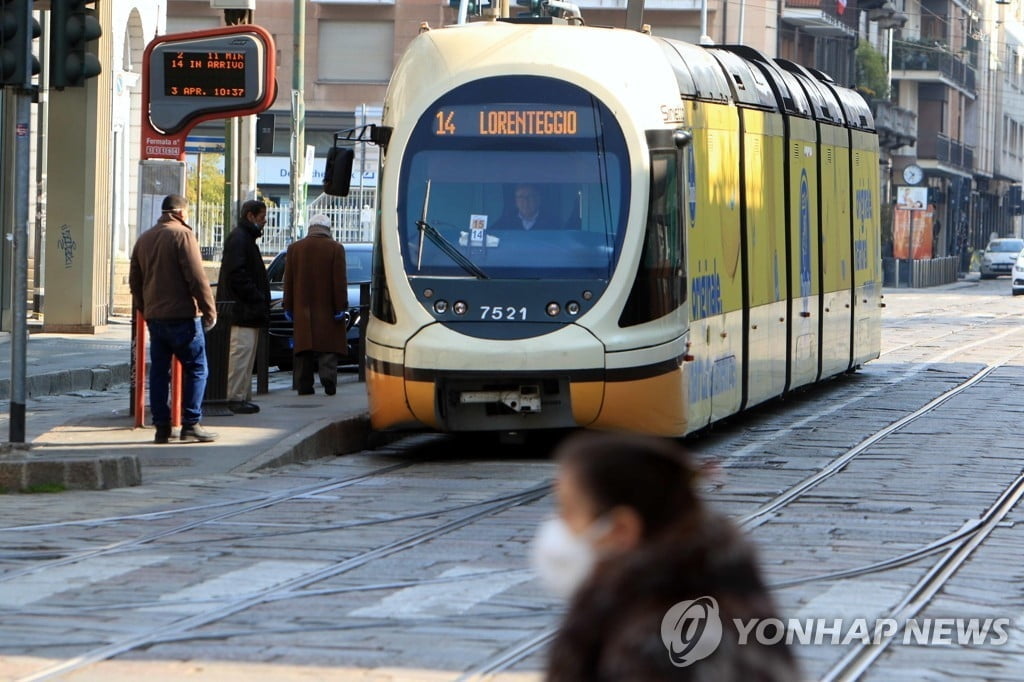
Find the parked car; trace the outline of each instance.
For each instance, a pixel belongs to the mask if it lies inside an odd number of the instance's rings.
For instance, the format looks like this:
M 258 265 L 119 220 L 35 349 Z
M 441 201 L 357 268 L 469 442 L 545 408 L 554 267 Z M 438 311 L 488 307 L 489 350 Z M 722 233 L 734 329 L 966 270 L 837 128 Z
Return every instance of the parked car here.
M 271 301 L 269 335 L 269 364 L 287 370 L 292 368 L 293 356 L 292 343 L 293 323 L 285 318 L 282 304 L 283 296 L 283 281 L 286 257 L 286 251 L 281 251 L 275 257 L 267 269 L 271 290 Z M 342 359 L 342 363 L 353 364 L 358 363 L 358 343 L 360 331 L 363 321 L 360 314 L 360 284 L 369 282 L 373 258 L 372 243 L 350 243 L 345 245 L 350 322 L 347 341 L 349 352 L 347 359 Z
M 1024 293 L 1024 250 L 1017 257 L 1014 263 L 1011 274 L 1011 293 L 1015 296 Z
M 980 269 L 981 279 L 990 279 L 1002 275 L 1010 274 L 1018 255 L 1024 248 L 1024 239 L 1008 238 L 998 238 L 990 241 L 982 255 Z

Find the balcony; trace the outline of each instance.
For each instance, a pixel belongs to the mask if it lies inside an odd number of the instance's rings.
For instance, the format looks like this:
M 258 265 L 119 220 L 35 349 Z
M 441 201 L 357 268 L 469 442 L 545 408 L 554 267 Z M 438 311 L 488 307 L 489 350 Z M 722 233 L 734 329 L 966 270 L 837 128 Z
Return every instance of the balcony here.
M 893 79 L 923 82 L 941 82 L 962 92 L 969 97 L 976 97 L 976 74 L 974 69 L 953 55 L 938 47 L 901 43 L 896 43 L 893 52 Z
M 802 31 L 820 37 L 854 37 L 857 31 L 857 10 L 845 4 L 841 6 L 836 0 L 785 0 L 780 16 L 786 23 L 800 27 Z
M 870 105 L 879 139 L 879 146 L 883 149 L 893 150 L 900 147 L 914 144 L 917 138 L 917 114 L 910 110 L 899 107 L 889 100 L 871 99 Z
M 971 173 L 973 169 L 973 148 L 951 139 L 939 133 L 934 135 L 923 135 L 919 138 L 917 146 L 917 157 L 921 160 L 928 160 L 935 159 L 940 170 L 943 166 L 950 166 L 960 171 Z

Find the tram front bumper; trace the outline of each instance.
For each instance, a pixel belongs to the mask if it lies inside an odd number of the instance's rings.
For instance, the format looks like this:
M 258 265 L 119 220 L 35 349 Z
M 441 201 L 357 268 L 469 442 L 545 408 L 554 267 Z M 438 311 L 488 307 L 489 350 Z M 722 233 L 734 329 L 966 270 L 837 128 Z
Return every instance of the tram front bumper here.
M 442 325 L 436 324 L 424 328 L 411 339 L 405 349 L 406 395 L 410 409 L 417 419 L 441 429 L 457 431 L 564 428 L 589 424 L 598 416 L 603 395 L 604 377 L 604 346 L 586 329 L 572 324 L 540 337 L 511 340 L 472 338 L 456 334 Z

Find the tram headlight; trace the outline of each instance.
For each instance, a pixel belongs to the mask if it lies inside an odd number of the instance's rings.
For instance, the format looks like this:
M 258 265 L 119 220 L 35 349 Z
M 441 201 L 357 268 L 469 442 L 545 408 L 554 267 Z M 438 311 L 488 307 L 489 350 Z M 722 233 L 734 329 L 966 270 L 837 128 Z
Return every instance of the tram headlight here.
M 571 301 L 566 304 L 566 312 L 573 316 L 579 314 L 580 310 L 580 306 L 578 302 L 574 301 Z
M 453 305 L 453 312 L 457 315 L 464 315 L 468 310 L 468 304 L 463 301 L 456 301 Z
M 586 301 L 590 301 L 593 297 L 593 293 L 589 290 L 585 290 L 582 294 L 582 298 Z
M 423 291 L 423 297 L 429 299 L 433 297 L 434 293 L 433 289 L 429 288 L 428 288 Z
M 445 314 L 448 310 L 448 302 L 442 299 L 436 301 L 433 306 L 435 313 L 440 314 Z
M 548 315 L 553 317 L 558 315 L 560 313 L 561 309 L 558 303 L 554 302 L 549 302 L 546 307 L 546 311 Z

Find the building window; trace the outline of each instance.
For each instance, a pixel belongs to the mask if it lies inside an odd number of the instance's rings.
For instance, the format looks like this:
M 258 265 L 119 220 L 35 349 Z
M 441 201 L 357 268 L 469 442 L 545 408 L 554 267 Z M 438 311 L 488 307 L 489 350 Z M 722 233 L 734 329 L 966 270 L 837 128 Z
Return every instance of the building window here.
M 326 20 L 319 23 L 317 65 L 319 82 L 373 82 L 386 83 L 390 78 L 393 67 L 394 39 L 394 22 L 358 22 Z
M 223 27 L 223 23 L 222 18 L 217 16 L 191 17 L 186 16 L 182 17 L 177 17 L 167 16 L 166 33 L 169 34 L 202 30 L 208 30 Z

